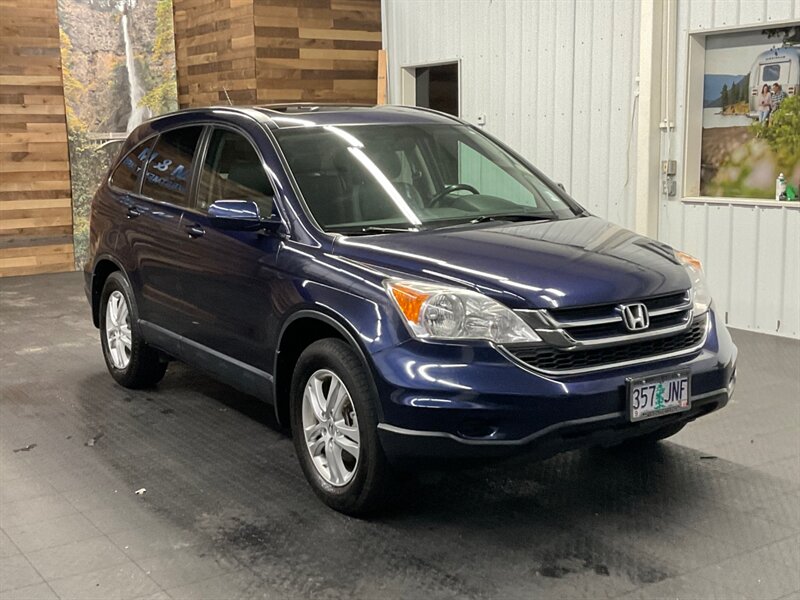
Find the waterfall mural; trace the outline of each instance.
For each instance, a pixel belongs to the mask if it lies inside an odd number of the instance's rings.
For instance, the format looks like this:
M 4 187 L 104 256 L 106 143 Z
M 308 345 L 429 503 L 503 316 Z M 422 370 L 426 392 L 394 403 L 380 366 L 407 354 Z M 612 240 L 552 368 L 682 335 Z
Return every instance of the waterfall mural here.
M 58 0 L 62 68 L 67 116 L 73 212 L 76 268 L 82 268 L 87 253 L 89 208 L 93 194 L 118 152 L 120 143 L 132 129 L 153 116 L 177 109 L 177 97 L 172 0 Z
M 144 92 L 137 70 L 132 41 L 130 33 L 129 20 L 126 8 L 121 17 L 121 24 L 125 46 L 126 66 L 129 94 L 130 114 L 127 123 L 127 131 L 129 132 L 152 115 L 148 106 L 142 104 L 142 99 Z

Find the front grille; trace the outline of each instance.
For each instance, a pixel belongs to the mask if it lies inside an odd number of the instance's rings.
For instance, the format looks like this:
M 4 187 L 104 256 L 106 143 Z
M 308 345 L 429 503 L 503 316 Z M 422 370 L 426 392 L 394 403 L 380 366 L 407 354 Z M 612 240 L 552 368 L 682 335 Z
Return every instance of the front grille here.
M 565 332 L 574 340 L 580 342 L 631 334 L 624 325 L 619 310 L 620 302 L 584 307 L 561 309 L 548 309 L 547 314 L 555 327 Z M 643 299 L 641 302 L 646 306 L 650 316 L 650 325 L 647 332 L 670 327 L 687 326 L 691 315 L 691 293 L 687 291 Z
M 584 349 L 562 350 L 552 346 L 536 345 L 524 345 L 508 346 L 504 349 L 519 360 L 538 370 L 553 374 L 585 371 L 631 361 L 644 360 L 696 347 L 704 340 L 707 326 L 707 314 L 694 319 L 689 328 L 683 332 L 665 337 L 632 342 L 608 347 Z

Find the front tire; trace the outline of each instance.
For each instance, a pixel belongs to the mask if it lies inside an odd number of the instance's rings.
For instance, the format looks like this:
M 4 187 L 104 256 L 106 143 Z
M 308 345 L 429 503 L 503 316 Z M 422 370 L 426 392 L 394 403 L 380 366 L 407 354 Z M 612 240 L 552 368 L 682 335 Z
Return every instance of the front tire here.
M 125 388 L 137 389 L 155 386 L 163 377 L 167 368 L 167 363 L 156 350 L 145 343 L 138 326 L 138 313 L 130 285 L 125 277 L 119 272 L 113 272 L 107 279 L 102 291 L 99 320 L 102 348 L 107 368 L 114 379 Z
M 296 452 L 307 480 L 318 497 L 330 507 L 340 512 L 355 516 L 371 512 L 382 505 L 391 481 L 390 467 L 386 459 L 377 434 L 377 395 L 369 373 L 355 352 L 342 340 L 330 338 L 318 341 L 310 345 L 300 356 L 294 372 L 291 389 L 291 424 Z

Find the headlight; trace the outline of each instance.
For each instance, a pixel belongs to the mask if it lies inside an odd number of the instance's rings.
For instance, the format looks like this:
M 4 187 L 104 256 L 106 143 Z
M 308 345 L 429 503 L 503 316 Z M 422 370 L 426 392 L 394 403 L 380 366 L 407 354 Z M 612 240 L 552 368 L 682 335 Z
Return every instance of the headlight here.
M 686 253 L 679 251 L 675 251 L 676 258 L 681 261 L 689 274 L 692 285 L 693 314 L 696 316 L 703 314 L 708 310 L 712 300 L 702 268 L 700 260 Z
M 415 281 L 386 280 L 385 284 L 387 291 L 405 320 L 412 334 L 419 339 L 454 340 L 486 340 L 501 344 L 519 342 L 538 342 L 540 338 L 523 320 L 507 307 L 481 294 L 461 288 Z

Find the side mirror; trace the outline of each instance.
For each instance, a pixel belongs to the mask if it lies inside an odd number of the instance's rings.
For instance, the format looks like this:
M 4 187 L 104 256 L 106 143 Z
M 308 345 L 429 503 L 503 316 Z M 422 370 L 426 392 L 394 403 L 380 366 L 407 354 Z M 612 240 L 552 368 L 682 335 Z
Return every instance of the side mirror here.
M 277 231 L 281 224 L 279 219 L 262 219 L 258 205 L 254 201 L 246 200 L 217 200 L 208 208 L 208 215 L 214 225 L 222 229 L 246 231 L 257 231 L 263 229 L 271 231 Z

